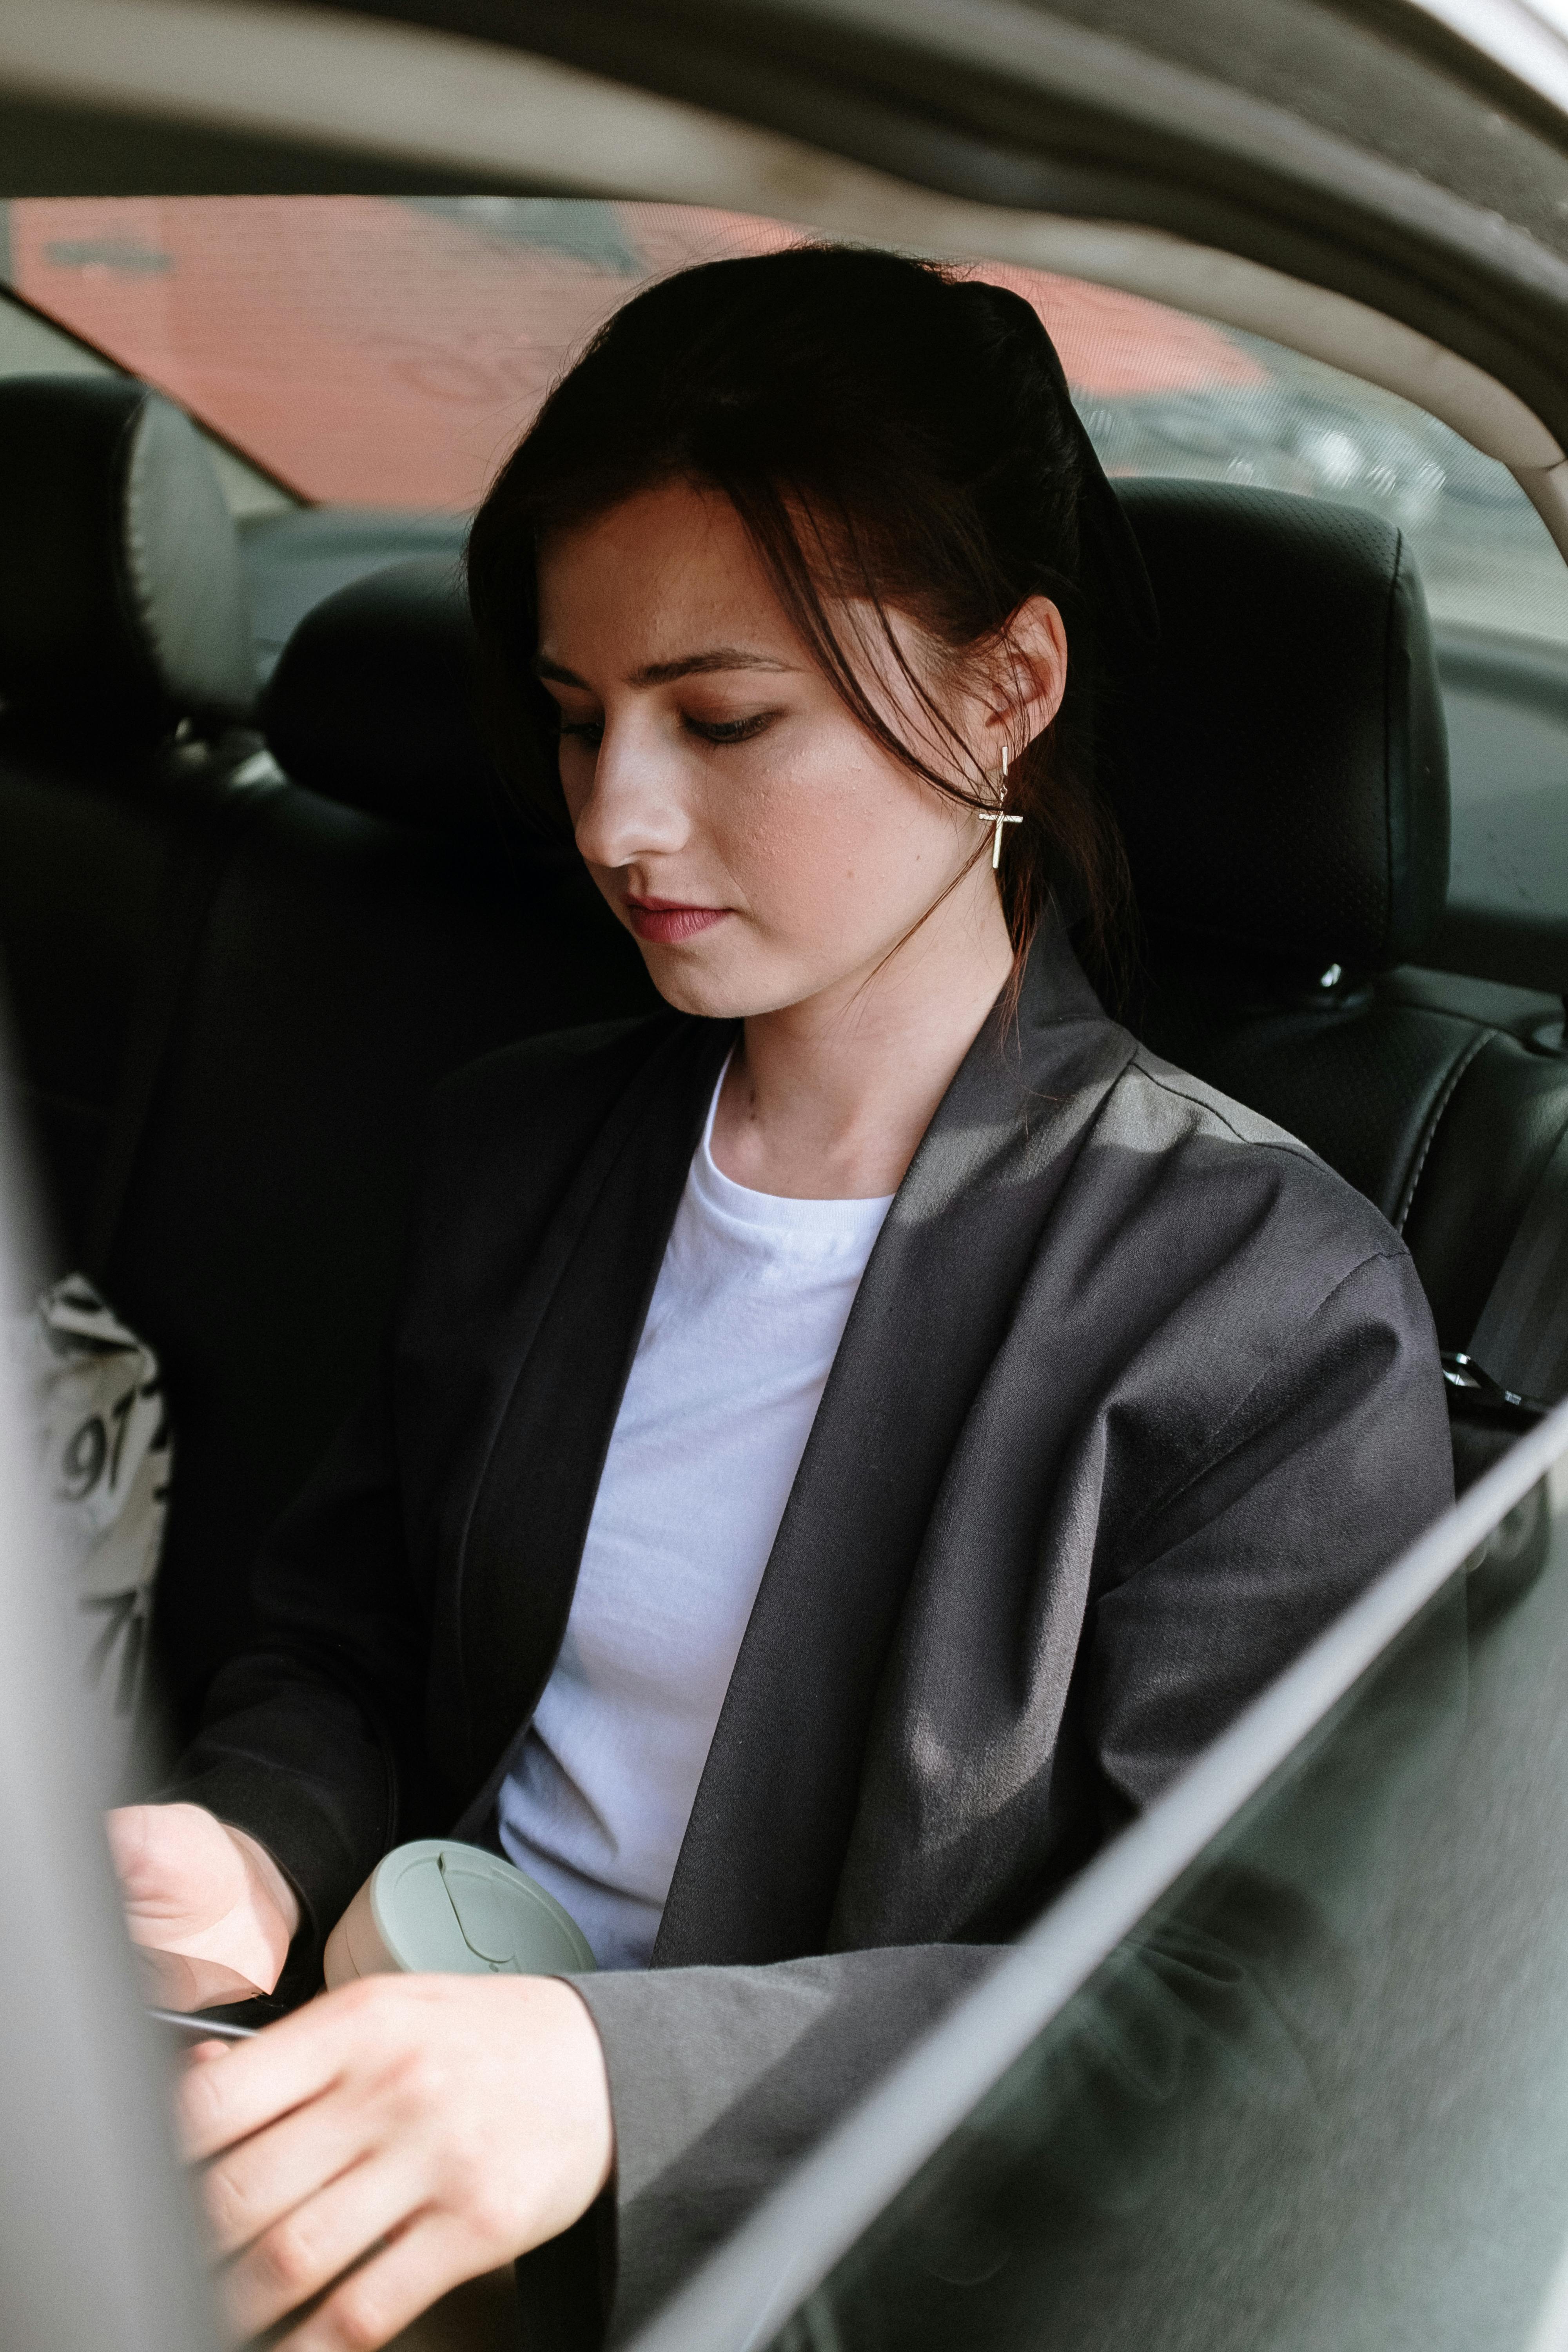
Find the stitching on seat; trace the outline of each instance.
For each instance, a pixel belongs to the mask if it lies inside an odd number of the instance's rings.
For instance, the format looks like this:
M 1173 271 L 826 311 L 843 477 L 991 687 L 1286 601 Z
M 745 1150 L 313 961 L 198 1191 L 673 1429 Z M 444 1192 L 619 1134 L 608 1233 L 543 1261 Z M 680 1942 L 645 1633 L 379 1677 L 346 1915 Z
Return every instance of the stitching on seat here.
M 1392 683 L 1394 667 L 1394 651 L 1404 533 L 1396 530 L 1394 552 L 1386 595 L 1383 656 L 1384 733 L 1384 845 L 1385 859 L 1385 880 L 1384 915 L 1385 950 L 1389 947 L 1395 926 L 1396 905 L 1394 782 L 1395 751 L 1395 698 Z
M 1428 1118 L 1416 1160 L 1401 1198 L 1394 1222 L 1394 1229 L 1402 1234 L 1411 1208 L 1417 1185 L 1441 1119 L 1459 1082 L 1484 1046 L 1501 1033 L 1495 1027 L 1487 1027 L 1473 1040 L 1468 1049 L 1458 1061 L 1444 1086 Z

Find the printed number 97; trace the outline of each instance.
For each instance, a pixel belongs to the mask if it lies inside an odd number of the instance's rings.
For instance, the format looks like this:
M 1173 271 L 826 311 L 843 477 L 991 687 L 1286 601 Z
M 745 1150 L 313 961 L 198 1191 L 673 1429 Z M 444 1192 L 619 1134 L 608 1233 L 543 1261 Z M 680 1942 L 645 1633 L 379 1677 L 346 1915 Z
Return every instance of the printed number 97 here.
M 94 1415 L 79 1425 L 63 1450 L 61 1460 L 61 1498 L 73 1502 L 83 1500 L 94 1490 L 108 1461 L 110 1487 L 112 1491 L 119 1476 L 121 1454 L 137 1391 L 133 1383 L 112 1407 L 109 1418 L 115 1425 L 111 1461 L 107 1428 L 103 1416 Z

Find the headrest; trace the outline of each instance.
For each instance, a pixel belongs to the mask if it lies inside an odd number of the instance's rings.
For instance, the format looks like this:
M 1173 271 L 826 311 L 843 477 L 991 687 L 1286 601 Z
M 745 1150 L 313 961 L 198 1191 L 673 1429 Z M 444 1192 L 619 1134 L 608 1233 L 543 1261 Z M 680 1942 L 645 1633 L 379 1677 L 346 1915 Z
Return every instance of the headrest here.
M 1347 975 L 1384 969 L 1415 956 L 1442 912 L 1447 882 L 1448 798 L 1446 727 L 1425 600 L 1406 541 L 1394 526 L 1368 513 L 1282 493 L 1216 484 L 1152 480 L 1117 484 L 1150 571 L 1163 629 L 1158 647 L 1121 678 L 1106 710 L 1107 783 L 1126 842 L 1141 916 L 1150 934 L 1212 944 L 1319 973 L 1337 963 Z
M 473 632 L 461 571 L 450 556 L 407 559 L 369 574 L 329 596 L 304 615 L 285 647 L 262 698 L 261 724 L 273 757 L 295 782 L 335 801 L 374 814 L 441 830 L 490 829 L 505 799 L 502 784 L 477 729 L 472 702 Z
M 47 716 L 51 727 L 131 742 L 154 741 L 182 720 L 221 721 L 244 717 L 255 698 L 255 671 L 247 593 L 237 540 L 212 461 L 190 419 L 163 397 L 133 380 L 112 377 L 24 376 L 0 381 L 0 697 L 10 709 Z

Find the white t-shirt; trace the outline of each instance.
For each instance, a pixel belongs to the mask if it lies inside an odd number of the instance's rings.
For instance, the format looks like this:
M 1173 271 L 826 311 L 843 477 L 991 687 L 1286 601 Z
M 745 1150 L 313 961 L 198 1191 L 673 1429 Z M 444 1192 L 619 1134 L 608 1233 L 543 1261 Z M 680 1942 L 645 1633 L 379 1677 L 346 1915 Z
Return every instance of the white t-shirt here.
M 647 1966 L 704 1763 L 754 1599 L 847 1318 L 890 1200 L 796 1200 L 752 1192 L 719 1171 L 710 1148 L 717 1091 L 683 1193 L 607 1452 L 561 1654 L 499 1797 L 502 1850 L 567 1906 L 605 1969 Z

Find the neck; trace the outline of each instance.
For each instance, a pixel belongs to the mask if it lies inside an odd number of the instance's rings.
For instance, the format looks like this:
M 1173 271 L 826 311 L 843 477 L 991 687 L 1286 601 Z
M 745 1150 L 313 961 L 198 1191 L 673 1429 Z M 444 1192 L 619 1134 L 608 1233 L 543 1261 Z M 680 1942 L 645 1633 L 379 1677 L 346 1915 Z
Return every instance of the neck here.
M 716 1163 L 731 1180 L 758 1191 L 795 1198 L 870 1198 L 895 1192 L 939 1104 L 1008 978 L 1014 959 L 1001 908 L 987 871 L 984 893 L 960 888 L 887 961 L 799 1003 L 745 1020 L 742 1044 L 730 1065 L 714 1123 L 712 1149 Z

